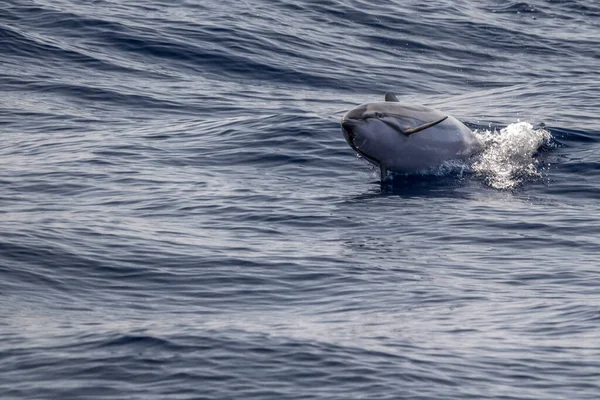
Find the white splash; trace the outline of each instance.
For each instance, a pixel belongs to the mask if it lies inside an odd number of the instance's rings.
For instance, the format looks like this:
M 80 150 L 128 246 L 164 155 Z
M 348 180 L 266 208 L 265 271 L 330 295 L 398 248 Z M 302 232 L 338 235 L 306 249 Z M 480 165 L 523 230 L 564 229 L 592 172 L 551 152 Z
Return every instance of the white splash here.
M 541 176 L 538 162 L 533 156 L 539 147 L 551 140 L 551 135 L 546 129 L 534 129 L 532 124 L 525 122 L 517 122 L 509 125 L 498 132 L 497 130 L 475 131 L 476 135 L 484 146 L 484 152 L 473 162 L 472 169 L 475 174 L 481 176 L 488 185 L 494 188 L 504 190 L 513 189 L 527 179 Z

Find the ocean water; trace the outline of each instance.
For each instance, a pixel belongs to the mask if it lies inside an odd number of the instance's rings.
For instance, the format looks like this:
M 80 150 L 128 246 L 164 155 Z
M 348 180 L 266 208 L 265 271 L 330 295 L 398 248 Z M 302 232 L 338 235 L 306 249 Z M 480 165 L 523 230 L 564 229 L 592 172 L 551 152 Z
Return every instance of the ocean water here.
M 458 1 L 277 0 L 139 1 L 1 0 L 0 15 L 0 399 L 597 399 L 600 395 L 600 33 L 600 5 L 594 0 Z M 381 100 L 386 91 L 394 91 L 403 103 L 438 107 L 468 124 L 486 145 L 477 159 L 407 176 L 395 176 L 391 186 L 380 187 L 377 171 L 355 155 L 343 139 L 339 118 L 359 103 Z

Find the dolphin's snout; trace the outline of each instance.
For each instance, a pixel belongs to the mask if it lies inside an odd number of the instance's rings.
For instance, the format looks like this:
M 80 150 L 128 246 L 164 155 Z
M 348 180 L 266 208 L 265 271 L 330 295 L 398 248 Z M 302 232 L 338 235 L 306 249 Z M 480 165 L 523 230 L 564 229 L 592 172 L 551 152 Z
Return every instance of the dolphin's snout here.
M 351 119 L 343 119 L 341 123 L 343 128 L 346 130 L 350 130 L 354 125 L 354 121 Z
M 351 119 L 343 119 L 341 124 L 344 132 L 344 134 L 348 143 L 353 144 L 356 135 L 355 134 L 354 130 L 356 126 L 356 121 L 355 121 Z

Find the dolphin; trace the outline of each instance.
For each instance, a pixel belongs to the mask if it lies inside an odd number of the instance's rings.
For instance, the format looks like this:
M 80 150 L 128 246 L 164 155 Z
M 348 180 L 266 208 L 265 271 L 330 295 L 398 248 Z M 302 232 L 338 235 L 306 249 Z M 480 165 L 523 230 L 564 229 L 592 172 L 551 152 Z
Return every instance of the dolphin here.
M 448 160 L 465 160 L 484 148 L 472 131 L 457 119 L 441 111 L 418 105 L 401 105 L 393 93 L 387 92 L 385 96 L 385 101 L 363 104 L 352 109 L 343 116 L 341 123 L 344 136 L 351 148 L 368 161 L 380 168 L 380 175 L 382 184 L 390 171 L 400 173 L 413 173 L 435 167 Z

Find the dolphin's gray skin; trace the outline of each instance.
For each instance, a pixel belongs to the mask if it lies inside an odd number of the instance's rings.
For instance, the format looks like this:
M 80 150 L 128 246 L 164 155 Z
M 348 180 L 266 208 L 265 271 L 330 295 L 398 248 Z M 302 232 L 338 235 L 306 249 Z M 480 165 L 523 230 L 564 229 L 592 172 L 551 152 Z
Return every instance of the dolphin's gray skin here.
M 411 106 L 401 105 L 393 93 L 386 93 L 385 102 L 367 103 L 350 110 L 342 119 L 342 129 L 346 140 L 353 149 L 368 161 L 380 167 L 382 183 L 387 175 L 388 170 L 399 173 L 411 173 L 438 166 L 445 161 L 457 159 L 465 159 L 482 149 L 482 145 L 469 128 L 455 118 L 440 111 L 422 106 Z

